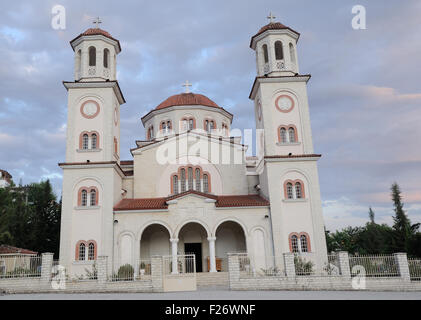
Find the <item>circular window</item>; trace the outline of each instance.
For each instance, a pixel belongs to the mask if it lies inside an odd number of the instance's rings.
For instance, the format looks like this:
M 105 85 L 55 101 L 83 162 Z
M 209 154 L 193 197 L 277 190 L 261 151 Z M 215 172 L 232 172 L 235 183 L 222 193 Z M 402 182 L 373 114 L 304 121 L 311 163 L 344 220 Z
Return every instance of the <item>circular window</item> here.
M 294 107 L 294 100 L 288 95 L 279 95 L 275 101 L 275 105 L 278 110 L 278 111 L 286 113 L 291 111 Z
M 98 114 L 100 110 L 100 106 L 99 105 L 96 101 L 90 100 L 88 100 L 83 103 L 81 107 L 81 114 L 86 118 L 90 119 L 95 118 Z

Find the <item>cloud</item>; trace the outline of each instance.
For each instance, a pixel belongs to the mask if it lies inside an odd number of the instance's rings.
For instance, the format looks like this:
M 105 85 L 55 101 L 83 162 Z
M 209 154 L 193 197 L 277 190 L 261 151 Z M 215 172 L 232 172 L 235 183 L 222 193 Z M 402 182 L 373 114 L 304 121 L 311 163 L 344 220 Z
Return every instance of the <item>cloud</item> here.
M 395 180 L 401 185 L 408 210 L 419 220 L 421 168 L 421 152 L 419 146 L 421 135 L 421 96 L 418 72 L 421 68 L 419 32 L 420 1 L 410 0 L 404 5 L 394 2 L 385 7 L 382 1 L 360 1 L 367 9 L 367 30 L 356 31 L 351 28 L 352 4 L 330 0 L 322 3 L 286 0 L 281 2 L 273 0 L 244 2 L 239 0 L 210 2 L 174 1 L 165 4 L 134 1 L 109 2 L 105 7 L 101 1 L 64 0 L 67 30 L 56 31 L 51 28 L 51 8 L 55 3 L 48 1 L 38 3 L 29 1 L 1 2 L 0 7 L 0 72 L 0 148 L 0 167 L 9 170 L 17 181 L 22 177 L 25 183 L 51 178 L 58 195 L 61 189 L 61 170 L 56 164 L 64 160 L 67 113 L 67 93 L 60 82 L 73 79 L 73 54 L 69 41 L 91 26 L 92 17 L 100 16 L 103 22 L 101 26 L 121 41 L 122 51 L 117 58 L 119 83 L 127 101 L 121 110 L 121 157 L 130 159 L 129 149 L 134 146 L 134 141 L 145 137 L 140 117 L 171 95 L 181 93 L 184 80 L 192 81 L 194 91 L 204 94 L 235 115 L 232 128 L 255 128 L 253 103 L 247 98 L 256 73 L 254 52 L 248 47 L 250 38 L 267 22 L 265 18 L 270 10 L 278 16 L 278 20 L 301 33 L 298 48 L 299 72 L 313 74 L 308 89 L 314 149 L 324 155 L 319 162 L 319 176 L 327 223 L 337 225 L 365 223 L 368 206 L 378 207 L 379 220 L 384 212 L 386 221 L 391 209 L 388 195 L 390 186 Z

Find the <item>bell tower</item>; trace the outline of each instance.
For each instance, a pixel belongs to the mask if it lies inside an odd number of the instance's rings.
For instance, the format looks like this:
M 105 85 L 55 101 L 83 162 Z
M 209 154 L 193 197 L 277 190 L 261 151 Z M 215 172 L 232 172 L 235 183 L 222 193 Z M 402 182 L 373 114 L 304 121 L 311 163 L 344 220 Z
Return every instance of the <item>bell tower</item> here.
M 75 54 L 74 81 L 63 81 L 68 93 L 68 107 L 65 162 L 59 164 L 63 171 L 62 208 L 60 250 L 60 263 L 65 266 L 70 273 L 75 274 L 82 272 L 85 261 L 104 255 L 108 256 L 109 271 L 113 260 L 113 207 L 121 198 L 122 180 L 123 174 L 120 167 L 120 107 L 125 101 L 116 78 L 116 57 L 121 51 L 120 43 L 107 32 L 97 27 L 88 29 L 69 42 Z M 85 227 L 88 219 L 91 223 L 89 228 Z M 101 22 L 97 18 L 96 25 Z M 91 253 L 87 253 L 90 247 Z
M 288 252 L 311 253 L 319 266 L 327 259 L 317 162 L 322 155 L 314 154 L 307 91 L 307 83 L 311 76 L 307 74 L 300 74 L 296 47 L 300 34 L 289 27 L 274 21 L 274 15 L 268 15 L 269 23 L 261 28 L 251 39 L 250 46 L 256 53 L 256 64 L 257 74 L 249 97 L 254 103 L 258 144 L 263 147 L 259 155 L 261 163 L 258 168 L 260 191 L 265 198 L 269 199 L 271 205 L 270 216 L 273 233 L 273 252 L 276 256 Z

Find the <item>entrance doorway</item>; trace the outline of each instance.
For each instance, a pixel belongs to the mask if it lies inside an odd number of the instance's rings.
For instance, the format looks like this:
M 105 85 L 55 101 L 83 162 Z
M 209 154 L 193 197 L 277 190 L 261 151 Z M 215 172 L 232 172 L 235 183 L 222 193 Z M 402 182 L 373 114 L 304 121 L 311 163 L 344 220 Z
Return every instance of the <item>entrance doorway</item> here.
M 202 243 L 185 243 L 184 246 L 184 252 L 187 254 L 193 254 L 195 255 L 196 271 L 197 272 L 202 272 Z

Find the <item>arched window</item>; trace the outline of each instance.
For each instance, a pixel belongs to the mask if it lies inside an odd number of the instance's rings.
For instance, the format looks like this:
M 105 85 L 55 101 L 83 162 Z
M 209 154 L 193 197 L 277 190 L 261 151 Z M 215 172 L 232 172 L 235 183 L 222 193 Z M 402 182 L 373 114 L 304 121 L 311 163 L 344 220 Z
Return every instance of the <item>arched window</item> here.
M 209 191 L 209 179 L 207 174 L 203 174 L 203 191 L 204 193 L 208 193 Z
M 87 206 L 88 200 L 88 195 L 87 190 L 83 189 L 81 192 L 80 205 L 83 206 Z
M 95 133 L 91 135 L 91 149 L 97 149 L 97 133 L 96 135 Z
M 147 135 L 147 139 L 153 139 L 154 135 L 153 125 L 151 125 L 148 130 Z
M 181 170 L 181 192 L 185 192 L 186 190 L 186 175 L 185 170 L 183 167 Z
M 84 243 L 80 243 L 79 245 L 78 260 L 82 261 L 85 260 L 86 248 L 85 244 Z
M 292 43 L 289 43 L 289 47 L 291 62 L 295 64 L 296 62 L 295 54 L 294 49 L 294 47 Z
M 284 59 L 283 50 L 283 46 L 281 41 L 276 41 L 275 44 L 275 56 L 276 60 L 282 60 Z
M 83 150 L 87 150 L 89 147 L 89 135 L 87 134 L 83 134 L 82 141 L 82 148 Z
M 291 251 L 294 253 L 298 253 L 299 251 L 298 237 L 296 235 L 292 235 L 290 238 L 290 243 Z
M 90 206 L 96 206 L 97 204 L 97 193 L 95 189 L 91 189 L 90 194 Z
M 265 43 L 262 47 L 264 58 L 264 62 L 267 63 L 268 63 L 268 51 L 267 46 Z
M 212 132 L 215 128 L 215 124 L 214 120 L 205 120 L 204 127 L 204 128 L 208 133 L 212 133 Z
M 284 127 L 281 127 L 280 130 L 280 142 L 283 143 L 287 143 L 287 139 L 286 130 Z
M 92 242 L 90 242 L 88 246 L 88 260 L 95 260 L 95 244 Z
M 294 197 L 293 190 L 293 186 L 291 182 L 288 182 L 286 185 L 286 189 L 287 199 L 293 199 Z
M 173 177 L 173 194 L 178 194 L 178 177 L 179 176 L 175 175 Z
M 296 182 L 295 185 L 295 189 L 296 199 L 301 199 L 302 197 L 302 186 L 300 182 Z
M 193 190 L 193 168 L 189 167 L 188 170 L 188 190 Z
M 195 173 L 196 190 L 196 191 L 200 191 L 201 189 L 200 171 L 200 169 L 199 168 L 196 168 Z
M 109 51 L 106 47 L 103 52 L 103 64 L 104 68 L 109 68 Z
M 96 66 L 96 48 L 92 46 L 90 47 L 89 48 L 89 66 Z
M 81 50 L 78 50 L 77 57 L 77 72 L 80 72 L 81 70 Z M 78 75 L 79 77 L 81 76 L 79 75 Z
M 308 243 L 307 236 L 303 234 L 303 235 L 300 236 L 301 252 L 306 252 L 310 251 L 308 249 Z
M 291 143 L 295 143 L 296 141 L 295 133 L 295 129 L 292 127 L 291 126 L 288 130 L 289 136 L 289 142 Z

